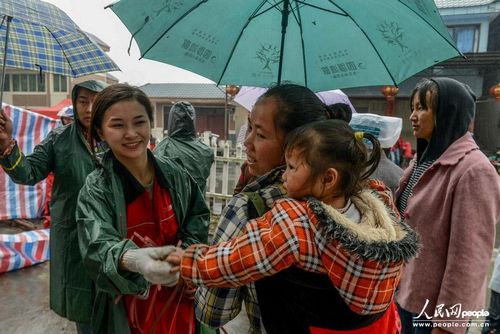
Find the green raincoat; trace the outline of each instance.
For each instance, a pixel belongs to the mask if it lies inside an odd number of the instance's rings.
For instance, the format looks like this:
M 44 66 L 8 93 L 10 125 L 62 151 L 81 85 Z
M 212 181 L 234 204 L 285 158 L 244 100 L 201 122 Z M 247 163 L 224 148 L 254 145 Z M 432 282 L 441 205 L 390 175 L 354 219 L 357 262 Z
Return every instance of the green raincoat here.
M 137 247 L 133 241 L 126 239 L 127 227 L 126 206 L 123 188 L 119 177 L 113 169 L 114 158 L 109 150 L 103 157 L 102 165 L 89 175 L 83 187 L 80 192 L 76 214 L 79 242 L 85 266 L 96 285 L 96 297 L 92 317 L 92 329 L 94 333 L 116 333 L 123 334 L 130 333 L 126 312 L 123 302 L 115 303 L 116 296 L 124 295 L 135 295 L 143 293 L 149 285 L 142 275 L 126 271 L 119 268 L 120 259 L 126 250 Z M 183 248 L 194 243 L 207 243 L 209 212 L 201 193 L 195 182 L 180 165 L 168 158 L 155 158 L 155 169 L 157 174 L 162 173 L 168 185 L 176 218 L 179 225 L 178 236 L 182 243 Z M 149 158 L 153 158 L 153 154 L 149 154 Z
M 94 168 L 89 146 L 84 138 L 75 112 L 76 121 L 72 124 L 54 129 L 40 144 L 35 147 L 32 154 L 24 156 L 16 146 L 8 157 L 0 160 L 0 164 L 8 169 L 14 166 L 15 168 L 7 172 L 13 181 L 18 184 L 33 185 L 47 177 L 50 172 L 54 172 L 54 179 L 50 206 L 51 218 L 50 249 L 50 307 L 59 315 L 73 321 L 89 324 L 90 320 L 92 301 L 92 283 L 83 266 L 81 255 L 78 248 L 75 214 L 78 192 L 83 185 L 86 177 Z M 74 111 L 77 90 L 81 87 L 97 92 L 102 90 L 107 84 L 99 81 L 91 80 L 79 84 L 74 87 L 72 96 Z
M 203 194 L 205 193 L 206 183 L 212 165 L 214 161 L 214 153 L 213 149 L 206 145 L 196 136 L 195 121 L 195 108 L 188 102 L 178 102 L 172 106 L 169 114 L 168 123 L 168 136 L 157 145 L 154 150 L 154 154 L 158 156 L 165 156 L 177 159 L 197 182 Z

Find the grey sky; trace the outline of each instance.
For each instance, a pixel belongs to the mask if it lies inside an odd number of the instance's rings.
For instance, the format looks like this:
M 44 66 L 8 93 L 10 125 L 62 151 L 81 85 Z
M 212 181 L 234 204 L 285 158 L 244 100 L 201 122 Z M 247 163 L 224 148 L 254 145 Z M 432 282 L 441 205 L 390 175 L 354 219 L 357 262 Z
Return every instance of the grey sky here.
M 179 68 L 154 61 L 144 59 L 139 61 L 140 53 L 135 41 L 133 41 L 129 57 L 127 51 L 131 35 L 118 18 L 110 9 L 104 9 L 105 6 L 116 1 L 110 0 L 44 0 L 55 5 L 67 13 L 80 28 L 97 36 L 109 45 L 111 49 L 109 53 L 110 57 L 115 61 L 122 70 L 122 72 L 111 72 L 114 76 L 118 77 L 121 81 L 136 85 L 141 85 L 147 83 L 174 82 L 193 83 L 212 82 L 210 80 Z

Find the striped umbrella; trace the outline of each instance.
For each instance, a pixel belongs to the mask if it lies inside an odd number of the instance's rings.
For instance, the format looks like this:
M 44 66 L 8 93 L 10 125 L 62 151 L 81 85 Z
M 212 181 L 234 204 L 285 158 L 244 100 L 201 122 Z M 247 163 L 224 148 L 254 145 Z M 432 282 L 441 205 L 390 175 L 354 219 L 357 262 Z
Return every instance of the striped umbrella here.
M 0 101 L 2 101 L 5 66 L 31 70 L 35 70 L 73 77 L 78 77 L 90 74 L 120 70 L 116 64 L 102 51 L 96 43 L 72 21 L 67 14 L 54 5 L 38 0 L 0 0 L 0 61 L 2 61 L 2 73 L 0 79 Z

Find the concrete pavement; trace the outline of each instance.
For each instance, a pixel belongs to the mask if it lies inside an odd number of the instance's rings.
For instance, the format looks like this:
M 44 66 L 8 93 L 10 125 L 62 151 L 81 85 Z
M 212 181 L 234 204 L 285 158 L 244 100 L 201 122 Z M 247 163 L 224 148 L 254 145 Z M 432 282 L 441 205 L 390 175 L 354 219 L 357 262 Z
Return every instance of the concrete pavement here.
M 45 262 L 28 268 L 0 275 L 0 312 L 0 333 L 5 334 L 52 334 L 63 333 L 72 334 L 76 333 L 75 324 L 60 317 L 49 309 L 49 263 Z

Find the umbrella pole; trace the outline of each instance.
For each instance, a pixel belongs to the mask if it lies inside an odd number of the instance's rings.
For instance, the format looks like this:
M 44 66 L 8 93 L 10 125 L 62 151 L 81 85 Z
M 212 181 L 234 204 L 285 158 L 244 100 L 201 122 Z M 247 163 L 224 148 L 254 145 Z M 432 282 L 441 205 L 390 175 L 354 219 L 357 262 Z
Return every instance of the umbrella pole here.
M 282 69 L 283 56 L 284 48 L 285 37 L 288 23 L 289 9 L 289 0 L 284 0 L 284 1 L 281 26 L 282 27 L 281 36 L 280 58 L 279 60 L 278 79 L 278 85 L 282 84 L 281 83 Z
M 2 107 L 3 97 L 4 86 L 5 76 L 6 61 L 7 55 L 8 40 L 9 34 L 10 23 L 12 19 L 12 17 L 11 16 L 7 16 L 6 32 L 4 48 L 4 55 L 3 59 L 2 70 L 0 78 L 0 108 Z

